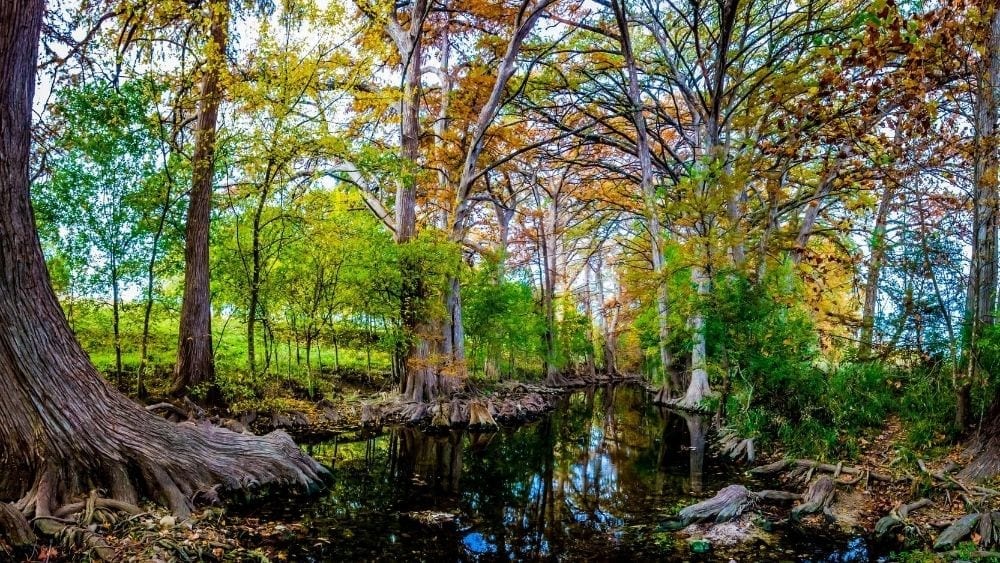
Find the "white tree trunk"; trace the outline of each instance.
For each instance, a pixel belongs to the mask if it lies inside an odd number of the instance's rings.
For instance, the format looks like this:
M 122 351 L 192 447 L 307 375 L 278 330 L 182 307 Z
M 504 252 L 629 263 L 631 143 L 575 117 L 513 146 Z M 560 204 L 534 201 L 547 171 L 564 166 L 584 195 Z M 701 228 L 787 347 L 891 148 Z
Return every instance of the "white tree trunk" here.
M 711 391 L 708 378 L 707 365 L 706 338 L 704 316 L 699 304 L 698 310 L 691 316 L 690 323 L 693 334 L 692 357 L 691 363 L 692 367 L 691 379 L 685 396 L 680 405 L 689 408 L 697 408 L 700 403 Z M 696 286 L 699 299 L 708 295 L 710 280 L 703 266 L 694 266 L 692 270 L 692 281 Z

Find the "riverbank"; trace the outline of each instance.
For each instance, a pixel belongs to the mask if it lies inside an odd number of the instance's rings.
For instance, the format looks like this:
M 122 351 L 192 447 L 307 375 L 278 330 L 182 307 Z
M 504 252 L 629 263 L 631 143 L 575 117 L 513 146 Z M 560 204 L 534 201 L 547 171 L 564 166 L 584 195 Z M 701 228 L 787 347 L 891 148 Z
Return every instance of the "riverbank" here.
M 428 432 L 428 423 L 341 427 L 334 434 L 302 433 L 301 446 L 333 471 L 329 490 L 316 497 L 283 496 L 247 499 L 198 513 L 191 521 L 178 522 L 156 507 L 143 506 L 139 515 L 76 514 L 80 529 L 94 529 L 116 561 L 182 560 L 203 561 L 320 561 L 334 557 L 362 561 L 381 556 L 402 559 L 478 560 L 515 559 L 586 559 L 596 553 L 636 560 L 815 560 L 862 561 L 866 558 L 925 549 L 940 533 L 940 524 L 960 516 L 963 491 L 936 489 L 922 479 L 904 480 L 909 462 L 895 454 L 901 430 L 891 419 L 884 433 L 865 443 L 861 458 L 842 465 L 839 476 L 825 467 L 755 476 L 748 469 L 782 460 L 781 452 L 759 452 L 755 464 L 737 464 L 721 451 L 709 417 L 655 407 L 643 389 L 634 385 L 579 388 L 546 396 L 552 407 L 532 421 L 487 432 L 471 431 L 467 426 Z M 778 503 L 760 502 L 736 521 L 722 525 L 700 523 L 675 532 L 667 526 L 683 508 L 712 497 L 728 485 L 737 484 L 751 491 L 784 490 L 798 495 L 808 488 L 805 482 L 824 476 L 838 480 L 829 506 L 833 521 L 822 510 L 794 521 L 788 517 L 797 500 Z M 49 539 L 19 552 L 0 551 L 15 560 L 78 561 L 95 547 Z M 899 528 L 882 541 L 874 539 L 875 524 L 897 506 L 925 496 L 933 503 L 909 512 Z M 932 474 L 942 468 L 948 457 L 924 463 Z M 931 561 L 946 559 L 928 551 L 916 556 Z M 975 543 L 956 547 L 972 552 Z M 708 554 L 693 553 L 706 546 Z
M 680 511 L 676 518 L 681 536 L 698 549 L 739 546 L 783 528 L 811 538 L 854 537 L 864 541 L 866 557 L 877 555 L 910 561 L 948 561 L 956 559 L 997 559 L 1000 555 L 994 550 L 1000 537 L 994 530 L 993 517 L 1000 495 L 995 488 L 962 481 L 955 475 L 969 459 L 959 446 L 930 459 L 915 458 L 902 448 L 904 430 L 898 419 L 892 417 L 878 435 L 862 441 L 862 450 L 857 459 L 824 462 L 787 458 L 780 452 L 767 452 L 753 464 L 746 464 L 751 480 L 740 480 L 707 495 L 705 499 Z

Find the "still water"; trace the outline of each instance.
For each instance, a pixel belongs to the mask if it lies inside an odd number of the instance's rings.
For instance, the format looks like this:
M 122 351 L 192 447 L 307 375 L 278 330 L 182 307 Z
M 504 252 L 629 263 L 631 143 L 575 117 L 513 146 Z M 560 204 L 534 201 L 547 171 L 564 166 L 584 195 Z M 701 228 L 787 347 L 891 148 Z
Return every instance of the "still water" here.
M 620 560 L 643 561 L 737 559 L 743 561 L 869 561 L 865 543 L 785 536 L 758 541 L 734 551 L 694 555 L 684 540 L 660 526 L 681 507 L 711 495 L 723 485 L 744 480 L 740 468 L 729 466 L 706 451 L 707 420 L 651 406 L 642 388 L 610 387 L 578 391 L 566 397 L 553 413 L 532 424 L 491 434 L 458 432 L 436 437 L 412 428 L 388 428 L 374 435 L 342 436 L 333 441 L 306 446 L 309 452 L 334 471 L 330 491 L 319 499 L 260 508 L 256 515 L 264 519 L 300 523 L 300 530 L 284 541 L 293 561 L 421 560 L 425 561 Z

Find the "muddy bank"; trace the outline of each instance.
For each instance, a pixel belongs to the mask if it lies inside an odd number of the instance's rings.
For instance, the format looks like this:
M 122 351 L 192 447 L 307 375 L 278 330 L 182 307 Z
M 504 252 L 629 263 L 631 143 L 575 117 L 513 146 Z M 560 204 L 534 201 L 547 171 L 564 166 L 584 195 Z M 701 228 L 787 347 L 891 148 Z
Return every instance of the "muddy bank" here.
M 426 403 L 402 402 L 395 393 L 383 392 L 361 394 L 350 399 L 336 398 L 324 398 L 315 402 L 298 401 L 294 408 L 267 411 L 253 410 L 233 414 L 230 418 L 241 427 L 256 433 L 265 433 L 274 430 L 284 430 L 297 439 L 314 441 L 344 433 L 396 424 L 415 426 L 428 431 L 444 431 L 454 428 L 471 428 L 479 430 L 490 430 L 502 427 L 509 428 L 534 421 L 554 409 L 560 399 L 580 388 L 597 385 L 619 385 L 636 383 L 638 378 L 630 375 L 612 376 L 598 374 L 592 377 L 568 376 L 561 379 L 561 384 L 557 386 L 518 382 L 505 382 L 483 392 L 470 391 L 457 393 L 445 399 Z M 221 424 L 233 425 L 231 421 L 219 420 Z

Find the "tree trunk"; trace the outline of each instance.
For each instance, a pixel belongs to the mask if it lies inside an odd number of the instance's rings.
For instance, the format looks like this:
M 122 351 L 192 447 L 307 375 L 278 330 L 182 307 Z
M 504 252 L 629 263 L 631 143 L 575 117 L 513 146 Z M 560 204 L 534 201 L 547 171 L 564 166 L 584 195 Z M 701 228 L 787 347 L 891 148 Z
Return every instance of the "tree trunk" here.
M 157 226 L 151 242 L 150 256 L 146 272 L 147 277 L 146 281 L 143 325 L 140 348 L 140 361 L 136 379 L 136 394 L 140 399 L 145 398 L 146 394 L 145 378 L 148 361 L 148 349 L 152 310 L 154 302 L 154 290 L 155 270 L 158 257 L 159 246 L 164 230 L 168 214 L 171 207 L 171 199 L 174 182 L 173 176 L 165 159 L 164 169 L 167 177 L 166 188 L 162 207 L 157 222 Z
M 456 387 L 464 377 L 466 370 L 465 333 L 462 311 L 461 290 L 460 280 L 457 274 L 449 276 L 447 282 L 446 301 L 447 321 L 444 328 L 448 331 L 445 341 L 449 343 L 449 356 L 446 360 L 447 366 L 451 375 L 445 376 L 450 379 L 449 386 Z
M 209 230 L 213 185 L 217 120 L 222 98 L 221 74 L 226 62 L 225 52 L 227 47 L 229 14 L 228 0 L 214 0 L 207 5 L 210 12 L 210 40 L 202 83 L 195 135 L 195 148 L 192 160 L 192 182 L 186 227 L 185 252 L 185 275 L 177 359 L 171 392 L 175 395 L 184 395 L 191 387 L 205 383 L 212 385 L 214 381 L 214 361 L 212 347 L 209 263 Z M 217 398 L 213 385 L 207 398 L 211 401 Z
M 868 358 L 871 353 L 874 336 L 874 329 L 875 311 L 879 289 L 879 281 L 887 247 L 886 239 L 889 208 L 893 199 L 894 192 L 891 186 L 887 184 L 884 189 L 883 194 L 876 215 L 876 219 L 872 234 L 871 253 L 864 292 L 860 338 L 859 354 L 860 358 Z
M 976 126 L 973 201 L 973 235 L 966 317 L 970 324 L 966 370 L 956 378 L 957 399 L 956 422 L 960 429 L 965 429 L 971 421 L 970 392 L 978 367 L 978 341 L 984 327 L 993 324 L 996 302 L 998 267 L 997 257 L 998 247 L 998 149 L 996 135 L 998 111 L 997 89 L 1000 85 L 1000 8 L 993 6 L 984 53 L 986 58 L 981 62 L 976 96 L 974 121 Z M 1000 398 L 994 398 L 994 404 L 1000 404 Z M 991 412 L 1000 412 L 995 407 Z
M 606 296 L 604 282 L 604 263 L 602 253 L 597 253 L 598 263 L 595 271 L 598 295 L 598 299 L 601 305 L 600 326 L 602 333 L 602 356 L 604 373 L 609 376 L 617 375 L 616 343 L 617 307 L 610 311 L 606 303 Z
M 828 168 L 821 179 L 812 200 L 806 207 L 791 255 L 794 264 L 800 264 L 805 255 L 809 240 L 813 233 L 818 220 L 821 206 L 833 187 L 834 183 L 840 175 L 843 167 L 850 154 L 850 145 L 845 141 L 838 149 L 837 153 L 833 158 L 833 162 L 828 164 Z
M 583 265 L 584 279 L 584 295 L 585 315 L 588 325 L 588 330 L 587 330 L 589 345 L 586 351 L 586 371 L 591 381 L 596 380 L 595 340 L 596 338 L 593 306 L 592 285 L 591 279 L 592 269 L 589 261 Z
M 0 500 L 19 500 L 16 507 L 29 516 L 46 516 L 95 489 L 107 490 L 114 499 L 135 503 L 142 489 L 181 516 L 188 516 L 195 498 L 215 499 L 219 491 L 269 483 L 315 487 L 326 470 L 302 453 L 283 432 L 261 437 L 237 434 L 214 426 L 170 423 L 130 401 L 102 379 L 73 335 L 49 282 L 29 198 L 28 165 L 31 133 L 30 128 L 38 39 L 45 4 L 42 0 L 0 3 L 0 282 L 0 387 L 0 459 L 4 459 L 4 470 L 0 475 Z
M 684 407 L 693 408 L 697 407 L 704 397 L 711 392 L 708 379 L 707 366 L 706 339 L 704 317 L 702 310 L 703 305 L 699 303 L 696 311 L 690 320 L 693 339 L 691 365 L 692 369 L 691 378 L 686 394 L 681 403 Z M 709 295 L 710 280 L 706 270 L 700 266 L 694 266 L 691 273 L 692 281 L 696 287 L 698 298 L 703 299 Z
M 670 386 L 670 371 L 672 360 L 668 345 L 669 335 L 668 317 L 669 313 L 669 299 L 667 282 L 665 278 L 663 244 L 655 188 L 653 184 L 653 172 L 646 120 L 641 102 L 637 67 L 631 43 L 628 25 L 627 3 L 621 0 L 614 0 L 612 5 L 619 31 L 619 38 L 628 76 L 628 96 L 632 111 L 632 121 L 636 130 L 637 148 L 641 173 L 641 191 L 644 203 L 648 230 L 650 235 L 653 272 L 657 286 L 656 299 L 658 330 L 658 349 L 663 378 L 663 388 L 660 394 L 669 397 L 671 393 Z
M 546 384 L 555 385 L 563 383 L 556 362 L 556 315 L 555 311 L 556 271 L 556 228 L 558 212 L 558 201 L 553 199 L 543 221 L 540 236 L 541 257 L 543 264 L 541 273 L 542 277 L 542 292 L 543 306 L 546 323 L 544 334 L 545 354 L 545 368 Z
M 395 242 L 405 247 L 416 234 L 416 194 L 417 184 L 416 173 L 420 155 L 420 124 L 419 119 L 421 80 L 423 71 L 422 48 L 423 30 L 421 26 L 427 4 L 426 0 L 415 0 L 410 8 L 411 20 L 409 28 L 405 33 L 397 33 L 397 47 L 404 62 L 404 87 L 400 104 L 401 118 L 401 157 L 410 166 L 397 186 L 395 209 L 396 226 Z M 401 298 L 401 316 L 404 342 L 401 348 L 402 358 L 399 363 L 402 370 L 400 385 L 404 400 L 417 402 L 434 399 L 438 391 L 437 372 L 431 364 L 430 338 L 436 332 L 428 321 L 425 302 L 428 292 L 421 275 L 422 265 L 413 261 L 419 258 L 410 256 L 404 247 L 400 263 L 402 275 Z
M 122 350 L 120 326 L 120 285 L 118 269 L 116 259 L 112 258 L 111 272 L 113 327 L 113 333 L 116 367 L 116 384 L 119 389 L 124 388 L 122 357 Z

